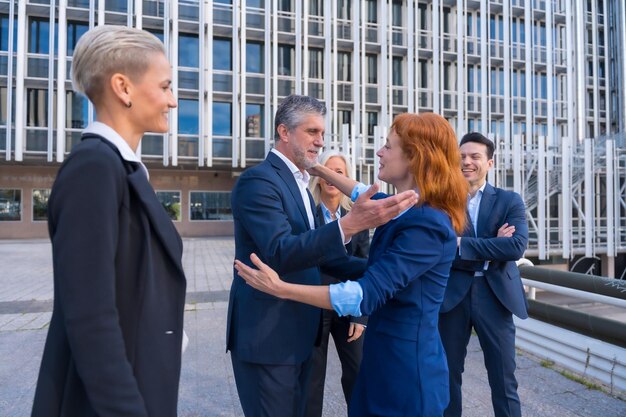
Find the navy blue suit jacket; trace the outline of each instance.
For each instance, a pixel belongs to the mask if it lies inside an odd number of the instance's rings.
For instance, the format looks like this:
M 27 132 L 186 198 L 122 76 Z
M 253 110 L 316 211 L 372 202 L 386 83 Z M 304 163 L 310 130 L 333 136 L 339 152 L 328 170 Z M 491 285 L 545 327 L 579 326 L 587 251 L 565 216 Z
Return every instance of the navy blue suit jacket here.
M 450 311 L 466 296 L 471 286 L 476 271 L 483 270 L 485 261 L 490 261 L 488 268 L 484 273 L 487 281 L 499 301 L 513 314 L 523 319 L 528 317 L 526 299 L 519 272 L 515 261 L 522 257 L 527 246 L 528 238 L 528 229 L 525 212 L 525 205 L 519 194 L 497 188 L 487 184 L 484 190 L 480 205 L 476 236 L 468 217 L 468 225 L 461 240 L 461 245 L 452 267 L 444 301 L 441 308 L 442 314 Z M 496 237 L 498 230 L 505 222 L 516 227 L 512 237 Z
M 358 281 L 363 289 L 362 313 L 370 315 L 364 343 L 364 355 L 350 406 L 350 416 L 375 415 L 430 416 L 442 415 L 449 398 L 447 364 L 438 329 L 439 308 L 444 296 L 446 284 L 456 248 L 456 236 L 448 216 L 441 211 L 428 206 L 410 208 L 406 213 L 377 229 L 372 240 L 368 268 L 363 278 Z
M 123 160 L 118 150 L 110 142 L 96 135 L 84 135 L 81 143 L 76 146 L 60 168 L 52 190 L 48 208 L 48 222 L 53 254 L 54 278 L 54 307 L 44 350 L 31 416 L 155 416 L 170 417 L 176 415 L 181 358 L 181 348 L 186 282 L 181 262 L 183 246 L 176 229 L 160 203 L 139 164 Z
M 360 276 L 366 267 L 366 260 L 348 257 L 341 238 L 337 221 L 311 229 L 299 189 L 290 170 L 278 156 L 270 152 L 265 161 L 243 173 L 232 191 L 232 203 L 235 231 L 235 244 L 236 258 L 251 266 L 249 255 L 255 253 L 287 282 L 312 285 L 320 284 L 320 264 L 335 276 L 344 276 L 348 279 Z M 321 315 L 319 308 L 288 300 L 282 300 L 254 289 L 234 272 L 230 294 L 227 327 L 227 347 L 239 360 L 267 365 L 298 364 L 310 356 L 318 333 Z M 311 211 L 315 214 L 315 207 L 310 197 Z

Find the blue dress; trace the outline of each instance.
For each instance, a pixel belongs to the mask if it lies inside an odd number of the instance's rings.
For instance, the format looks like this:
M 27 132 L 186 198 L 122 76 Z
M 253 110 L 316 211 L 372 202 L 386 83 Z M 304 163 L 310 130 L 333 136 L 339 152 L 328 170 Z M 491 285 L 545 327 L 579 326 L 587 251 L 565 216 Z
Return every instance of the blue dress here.
M 448 372 L 446 358 L 438 330 L 439 309 L 442 302 L 452 262 L 456 252 L 456 236 L 448 216 L 443 211 L 426 206 L 413 207 L 399 217 L 378 228 L 372 240 L 367 272 L 358 282 L 363 290 L 363 299 L 360 306 L 362 314 L 370 316 L 364 343 L 363 359 L 352 398 L 349 413 L 349 417 L 382 416 L 433 417 L 442 415 L 449 401 Z

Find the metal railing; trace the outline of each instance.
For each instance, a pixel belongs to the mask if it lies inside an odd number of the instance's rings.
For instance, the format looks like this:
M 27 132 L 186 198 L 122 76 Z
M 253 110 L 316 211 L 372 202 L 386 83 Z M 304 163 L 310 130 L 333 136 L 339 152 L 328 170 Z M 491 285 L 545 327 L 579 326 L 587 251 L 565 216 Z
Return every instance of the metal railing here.
M 514 319 L 517 327 L 516 342 L 517 346 L 536 355 L 544 357 L 576 372 L 593 377 L 608 385 L 611 389 L 626 390 L 626 323 L 616 320 L 562 306 L 536 300 L 535 288 L 587 301 L 626 309 L 626 282 L 608 278 L 536 267 L 526 260 L 518 261 L 523 284 L 529 287 L 529 319 L 525 320 Z

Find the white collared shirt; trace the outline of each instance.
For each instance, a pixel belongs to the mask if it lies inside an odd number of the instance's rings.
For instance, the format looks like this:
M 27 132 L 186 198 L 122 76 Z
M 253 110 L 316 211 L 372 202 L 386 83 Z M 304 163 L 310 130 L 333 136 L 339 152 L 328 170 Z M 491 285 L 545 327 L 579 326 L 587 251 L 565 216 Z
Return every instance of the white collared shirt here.
M 123 159 L 127 161 L 139 163 L 145 173 L 147 178 L 149 179 L 149 174 L 147 169 L 140 159 L 125 140 L 111 127 L 101 122 L 95 121 L 88 125 L 86 129 L 84 129 L 83 133 L 89 133 L 99 135 L 113 144 L 119 151 Z
M 480 206 L 484 190 L 486 187 L 487 182 L 485 182 L 476 192 L 472 197 L 468 192 L 468 205 L 467 203 L 468 210 L 472 224 L 476 237 L 478 237 L 477 230 L 477 223 L 479 214 Z M 484 265 L 483 270 L 487 270 L 489 265 L 489 261 L 485 261 Z M 485 274 L 481 271 L 475 272 L 475 276 L 482 276 Z M 460 247 L 459 252 L 460 254 Z
M 315 229 L 315 224 L 308 191 L 308 187 L 310 176 L 306 170 L 303 172 L 299 170 L 295 164 L 279 151 L 274 148 L 270 150 L 275 154 L 285 163 L 292 173 L 295 179 L 301 195 L 307 215 L 310 227 L 310 229 Z

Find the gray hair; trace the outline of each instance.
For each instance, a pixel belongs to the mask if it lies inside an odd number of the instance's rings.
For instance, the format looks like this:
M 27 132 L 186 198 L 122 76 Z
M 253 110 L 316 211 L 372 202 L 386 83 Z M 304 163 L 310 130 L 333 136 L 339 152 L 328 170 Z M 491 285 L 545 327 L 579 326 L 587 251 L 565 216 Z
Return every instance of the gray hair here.
M 332 157 L 338 157 L 342 159 L 346 166 L 346 171 L 345 173 L 348 178 L 351 178 L 351 164 L 348 157 L 343 153 L 337 150 L 331 149 L 322 153 L 319 158 L 319 163 L 324 166 Z M 311 178 L 309 185 L 309 189 L 315 202 L 316 207 L 321 201 L 321 187 L 319 183 L 319 177 L 315 176 Z M 351 209 L 353 203 L 349 197 L 343 194 L 339 205 L 347 211 Z
M 312 97 L 300 95 L 289 95 L 281 102 L 276 111 L 274 124 L 275 126 L 275 140 L 279 141 L 278 127 L 282 124 L 286 126 L 288 130 L 294 130 L 301 122 L 303 117 L 308 114 L 318 114 L 323 117 L 326 113 L 326 109 L 325 104 Z
M 101 25 L 90 30 L 81 37 L 74 50 L 71 72 L 74 91 L 84 95 L 93 103 L 101 94 L 108 78 L 115 73 L 121 73 L 134 80 L 141 76 L 148 69 L 150 62 L 150 55 L 157 53 L 165 54 L 165 47 L 158 38 L 149 32 L 129 27 L 108 25 Z

